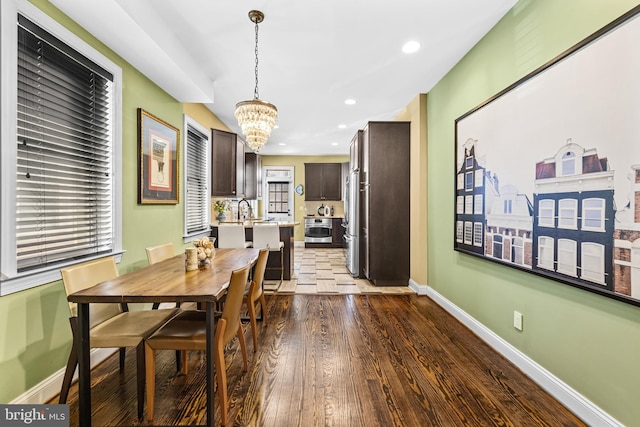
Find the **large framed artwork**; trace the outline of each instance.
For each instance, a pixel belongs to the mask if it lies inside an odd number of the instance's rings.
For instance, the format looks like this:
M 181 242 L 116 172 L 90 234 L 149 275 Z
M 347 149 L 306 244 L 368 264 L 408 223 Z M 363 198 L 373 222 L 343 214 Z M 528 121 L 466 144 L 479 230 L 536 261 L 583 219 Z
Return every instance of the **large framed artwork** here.
M 179 181 L 178 176 L 179 130 L 139 107 L 138 112 L 139 173 L 138 204 L 177 204 L 179 200 L 179 193 L 178 189 Z
M 455 199 L 454 246 L 456 250 L 640 306 L 640 5 L 559 56 L 455 120 Z

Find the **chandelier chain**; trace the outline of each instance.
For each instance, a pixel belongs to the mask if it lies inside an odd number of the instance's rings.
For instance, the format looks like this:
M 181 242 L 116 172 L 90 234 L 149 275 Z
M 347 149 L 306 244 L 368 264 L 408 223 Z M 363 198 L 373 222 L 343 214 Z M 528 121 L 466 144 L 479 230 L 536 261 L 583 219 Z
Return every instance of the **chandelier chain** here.
M 259 99 L 258 80 L 258 29 L 259 25 L 256 19 L 255 28 L 255 80 L 254 99 Z

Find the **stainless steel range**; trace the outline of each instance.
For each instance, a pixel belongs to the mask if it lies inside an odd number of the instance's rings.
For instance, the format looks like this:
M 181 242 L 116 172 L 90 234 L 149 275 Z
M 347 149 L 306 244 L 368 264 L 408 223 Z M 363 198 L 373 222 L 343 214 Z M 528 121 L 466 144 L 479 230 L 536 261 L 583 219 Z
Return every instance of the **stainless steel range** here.
M 332 218 L 305 218 L 305 243 L 332 243 Z

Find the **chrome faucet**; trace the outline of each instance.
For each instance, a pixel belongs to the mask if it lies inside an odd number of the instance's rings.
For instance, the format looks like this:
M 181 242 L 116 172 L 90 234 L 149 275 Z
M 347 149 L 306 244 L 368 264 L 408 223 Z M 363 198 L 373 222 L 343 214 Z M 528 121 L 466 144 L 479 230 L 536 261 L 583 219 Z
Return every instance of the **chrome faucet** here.
M 248 208 L 249 218 L 253 218 L 253 214 L 251 205 L 250 205 L 249 201 L 243 198 L 238 203 L 238 208 L 237 206 L 238 212 L 237 217 L 238 223 L 241 219 L 241 203 L 244 202 L 245 202 Z

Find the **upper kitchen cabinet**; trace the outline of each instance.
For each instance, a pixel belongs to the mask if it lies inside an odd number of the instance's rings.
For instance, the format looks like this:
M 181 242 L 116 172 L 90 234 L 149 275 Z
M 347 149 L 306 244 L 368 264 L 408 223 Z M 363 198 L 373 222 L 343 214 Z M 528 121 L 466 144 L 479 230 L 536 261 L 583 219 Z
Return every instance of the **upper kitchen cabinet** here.
M 262 199 L 262 181 L 261 160 L 261 156 L 255 153 L 250 152 L 245 152 L 245 199 Z
M 305 201 L 342 200 L 342 165 L 339 163 L 305 163 Z
M 244 145 L 235 133 L 212 129 L 212 147 L 211 154 L 212 158 L 211 189 L 211 196 L 218 197 L 244 197 Z

